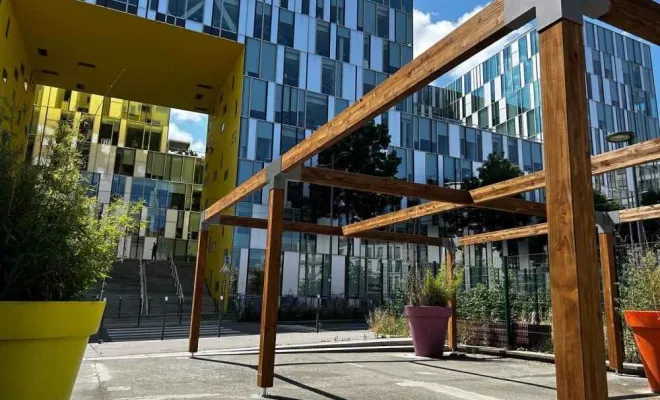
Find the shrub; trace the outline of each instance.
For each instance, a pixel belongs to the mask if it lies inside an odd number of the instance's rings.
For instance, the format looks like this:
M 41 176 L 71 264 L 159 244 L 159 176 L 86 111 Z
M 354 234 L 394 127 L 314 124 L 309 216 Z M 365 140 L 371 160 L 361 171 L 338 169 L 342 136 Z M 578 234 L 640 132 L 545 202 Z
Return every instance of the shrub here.
M 408 277 L 406 288 L 406 299 L 408 304 L 415 306 L 431 306 L 446 307 L 456 293 L 463 280 L 462 274 L 457 274 L 452 278 L 451 283 L 447 278 L 446 266 L 442 266 L 435 276 L 429 269 L 423 275 L 415 268 Z
M 406 317 L 397 313 L 391 313 L 384 309 L 377 309 L 370 312 L 367 319 L 368 326 L 371 331 L 380 336 L 384 336 L 409 337 L 410 335 L 408 321 Z
M 100 209 L 95 200 L 88 195 L 89 187 L 79 170 L 81 164 L 76 142 L 81 139 L 73 128 L 66 122 L 61 122 L 41 157 L 47 161 L 37 165 L 22 161 L 22 156 L 6 143 L 0 146 L 0 240 L 0 300 L 27 301 L 55 301 L 80 299 L 99 280 L 105 277 L 116 257 L 120 238 L 139 229 L 141 225 L 138 217 L 142 205 L 126 203 L 120 200 L 115 201 L 105 210 Z
M 620 309 L 625 310 L 650 311 L 660 311 L 660 268 L 656 253 L 656 249 L 649 249 L 643 252 L 635 251 L 629 253 L 624 264 L 624 271 L 620 288 Z

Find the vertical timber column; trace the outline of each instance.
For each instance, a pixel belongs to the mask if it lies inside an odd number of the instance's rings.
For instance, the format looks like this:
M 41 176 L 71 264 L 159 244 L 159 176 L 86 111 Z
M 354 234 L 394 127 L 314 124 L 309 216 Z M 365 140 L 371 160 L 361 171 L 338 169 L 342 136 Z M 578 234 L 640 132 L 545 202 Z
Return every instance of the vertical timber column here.
M 596 252 L 594 240 L 594 215 L 588 131 L 584 50 L 581 24 L 565 19 L 561 19 L 539 32 L 542 85 L 542 101 L 548 219 L 550 267 L 557 391 L 557 399 L 574 399 L 595 400 L 607 398 L 607 386 L 604 362 L 605 358 Z
M 615 300 L 617 296 L 617 291 L 616 282 L 617 280 L 614 253 L 614 237 L 612 232 L 599 232 L 599 239 L 604 303 L 608 343 L 609 368 L 617 372 L 617 373 L 623 369 L 624 351 L 621 333 L 621 322 L 615 307 Z
M 456 299 L 456 295 L 454 295 L 451 300 L 450 304 L 451 310 L 451 315 L 449 320 L 447 334 L 448 342 L 448 346 L 453 351 L 457 351 L 457 329 L 456 308 L 457 304 Z M 451 244 L 445 248 L 446 271 L 448 283 L 452 283 L 454 276 L 455 247 Z
M 199 235 L 195 274 L 194 279 L 194 289 L 193 294 L 191 316 L 189 338 L 189 353 L 196 353 L 198 350 L 200 323 L 203 293 L 205 284 L 204 280 L 208 240 L 208 228 L 203 224 Z
M 267 232 L 265 274 L 262 299 L 261 328 L 257 385 L 264 389 L 273 387 L 277 320 L 280 285 L 280 274 L 284 204 L 286 180 L 276 177 L 271 180 L 271 188 L 269 198 L 269 214 Z

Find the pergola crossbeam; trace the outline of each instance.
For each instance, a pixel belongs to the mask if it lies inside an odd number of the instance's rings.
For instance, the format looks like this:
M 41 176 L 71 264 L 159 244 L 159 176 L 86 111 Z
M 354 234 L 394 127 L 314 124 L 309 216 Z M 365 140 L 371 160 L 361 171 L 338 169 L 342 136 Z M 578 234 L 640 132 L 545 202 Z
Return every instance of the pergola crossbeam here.
M 545 207 L 545 203 L 536 203 L 510 197 L 525 192 L 545 187 L 545 170 L 533 173 L 469 191 L 474 201 L 473 206 L 532 215 L 545 216 L 521 206 Z M 643 164 L 660 159 L 660 137 L 647 141 L 591 157 L 592 174 L 597 175 L 619 169 Z M 438 202 L 430 202 L 421 205 L 383 215 L 343 227 L 345 235 L 354 235 L 360 232 L 381 228 L 389 225 L 453 210 L 465 207 L 464 205 Z
M 363 239 L 427 245 L 443 246 L 446 239 L 435 237 L 392 232 L 378 231 L 370 231 L 352 237 Z M 344 236 L 341 227 L 322 225 L 310 223 L 289 221 L 284 221 L 284 231 L 314 234 L 332 236 Z M 218 221 L 219 224 L 227 226 L 236 226 L 260 229 L 267 229 L 267 219 L 226 215 L 220 215 Z

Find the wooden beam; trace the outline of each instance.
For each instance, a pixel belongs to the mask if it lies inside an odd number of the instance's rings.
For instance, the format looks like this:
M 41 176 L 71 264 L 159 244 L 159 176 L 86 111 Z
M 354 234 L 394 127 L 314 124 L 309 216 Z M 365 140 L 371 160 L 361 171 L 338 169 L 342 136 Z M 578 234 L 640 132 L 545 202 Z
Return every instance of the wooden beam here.
M 190 325 L 188 351 L 191 353 L 196 353 L 198 348 L 202 303 L 202 299 L 206 288 L 205 281 L 205 268 L 208 245 L 208 230 L 200 230 L 199 235 L 195 273 Z
M 652 0 L 610 0 L 610 11 L 599 19 L 604 22 L 658 45 L 660 45 L 660 14 L 660 5 Z
M 545 170 L 523 176 L 469 191 L 475 203 L 470 206 L 537 216 L 545 216 L 544 204 L 527 201 L 503 196 L 513 196 L 524 192 L 541 188 L 545 186 Z M 591 157 L 591 168 L 594 175 L 643 164 L 660 159 L 660 137 L 651 140 Z M 438 202 L 429 202 L 421 205 L 383 215 L 344 227 L 344 234 L 352 235 L 369 230 L 381 228 L 386 226 L 465 207 L 457 204 Z M 657 218 L 654 213 L 649 213 L 647 219 Z
M 363 239 L 417 244 L 442 246 L 444 242 L 442 238 L 393 232 L 379 231 L 370 231 L 359 234 L 354 237 Z M 284 231 L 307 233 L 332 236 L 344 236 L 341 227 L 323 225 L 301 222 L 284 221 Z M 261 229 L 267 229 L 267 220 L 256 218 L 225 215 L 219 216 L 219 224 L 229 226 L 237 226 Z
M 456 296 L 454 293 L 449 305 L 451 308 L 451 315 L 449 319 L 447 335 L 448 342 L 448 346 L 452 351 L 456 351 L 458 347 L 457 330 L 457 305 Z M 447 280 L 450 284 L 454 278 L 454 264 L 455 250 L 449 248 L 445 248 L 445 259 Z
M 584 49 L 582 25 L 563 18 L 539 33 L 541 72 L 544 81 L 541 89 L 546 172 L 550 271 L 557 392 L 557 398 L 561 400 L 572 399 L 594 400 L 607 398 L 607 382 L 603 361 L 605 357 L 596 251 L 593 240 L 595 220 L 589 153 L 589 134 L 588 130 Z
M 374 193 L 403 197 L 409 197 L 433 201 L 438 201 L 459 204 L 472 204 L 472 199 L 468 191 L 441 187 L 436 185 L 413 183 L 396 179 L 380 177 L 322 168 L 302 167 L 300 181 L 313 184 Z
M 280 273 L 285 193 L 284 188 L 271 188 L 269 199 L 269 216 L 267 230 L 265 267 L 261 314 L 261 329 L 258 366 L 257 385 L 263 389 L 273 387 L 274 377 L 275 353 L 280 284 Z
M 643 164 L 660 159 L 660 138 L 650 140 L 640 143 L 597 155 L 591 158 L 591 169 L 594 176 L 615 170 Z M 544 187 L 546 178 L 545 171 L 539 171 L 537 172 L 491 185 L 471 190 L 470 193 L 475 203 L 480 203 L 503 197 L 515 195 Z
M 600 258 L 602 277 L 605 318 L 606 322 L 609 364 L 609 368 L 617 372 L 623 370 L 624 354 L 623 339 L 621 333 L 621 322 L 616 307 L 616 300 L 618 297 L 617 282 L 617 278 L 614 253 L 614 245 L 615 241 L 613 233 L 609 232 L 599 233 L 600 254 Z
M 459 245 L 466 246 L 497 241 L 523 238 L 536 236 L 547 235 L 548 231 L 548 227 L 547 223 L 544 223 L 522 227 L 496 231 L 473 235 L 463 237 L 459 239 Z
M 646 220 L 652 219 L 656 219 L 660 218 L 660 204 L 658 205 L 646 206 L 632 209 L 622 210 L 619 213 L 619 222 L 623 223 Z
M 374 118 L 439 77 L 455 68 L 509 33 L 512 29 L 504 25 L 504 0 L 494 0 L 475 15 L 446 36 L 422 54 L 410 62 L 344 111 L 316 131 L 281 157 L 281 164 L 283 173 L 301 164 L 316 154 L 357 130 L 366 122 Z M 259 173 L 208 208 L 205 214 L 205 219 L 211 218 L 237 202 L 249 193 L 266 185 L 267 181 L 265 174 Z
M 348 236 L 354 236 L 372 230 L 398 223 L 414 219 L 468 207 L 472 207 L 502 211 L 544 217 L 546 216 L 545 203 L 530 202 L 523 199 L 512 198 L 498 199 L 500 198 L 480 204 L 465 205 L 442 202 L 430 202 L 386 214 L 366 220 L 344 226 L 343 229 L 344 234 Z

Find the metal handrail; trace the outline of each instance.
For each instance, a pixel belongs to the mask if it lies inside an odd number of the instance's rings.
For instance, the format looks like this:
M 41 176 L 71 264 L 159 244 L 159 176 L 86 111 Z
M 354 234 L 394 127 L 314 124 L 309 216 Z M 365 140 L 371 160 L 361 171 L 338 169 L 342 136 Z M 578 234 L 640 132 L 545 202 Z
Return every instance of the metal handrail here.
M 170 266 L 172 273 L 172 275 L 175 281 L 176 295 L 177 295 L 180 302 L 183 302 L 184 297 L 181 283 L 180 282 L 178 271 L 178 267 L 174 261 L 173 256 L 171 252 L 169 252 L 169 256 Z
M 139 258 L 139 264 L 140 286 L 140 292 L 141 304 L 142 304 L 140 312 L 141 316 L 144 314 L 149 315 L 149 298 L 147 294 L 147 283 L 145 270 L 143 260 Z

